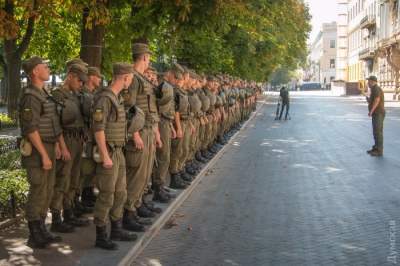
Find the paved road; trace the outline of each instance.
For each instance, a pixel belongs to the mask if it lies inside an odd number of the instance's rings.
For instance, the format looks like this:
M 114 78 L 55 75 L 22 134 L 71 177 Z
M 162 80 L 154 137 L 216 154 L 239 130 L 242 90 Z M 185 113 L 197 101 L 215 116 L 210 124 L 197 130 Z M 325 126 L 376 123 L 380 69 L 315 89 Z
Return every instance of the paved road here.
M 366 154 L 372 143 L 370 120 L 367 116 L 366 104 L 356 99 L 324 97 L 297 97 L 292 100 L 292 121 L 273 121 L 274 104 L 266 104 L 257 116 L 230 146 L 226 152 L 183 205 L 177 210 L 174 222 L 176 226 L 162 230 L 136 260 L 134 265 L 180 265 L 329 265 L 390 265 L 395 258 L 400 263 L 400 205 L 400 108 L 388 108 L 385 124 L 385 154 L 383 158 L 373 158 Z

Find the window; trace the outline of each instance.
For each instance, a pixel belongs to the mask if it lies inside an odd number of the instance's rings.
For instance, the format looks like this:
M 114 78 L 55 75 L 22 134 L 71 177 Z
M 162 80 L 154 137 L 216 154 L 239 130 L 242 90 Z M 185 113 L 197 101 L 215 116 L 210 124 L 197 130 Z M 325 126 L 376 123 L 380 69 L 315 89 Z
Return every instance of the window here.
M 333 69 L 335 68 L 335 59 L 330 59 L 330 68 Z
M 336 47 L 336 43 L 335 40 L 330 40 L 330 48 L 335 48 Z

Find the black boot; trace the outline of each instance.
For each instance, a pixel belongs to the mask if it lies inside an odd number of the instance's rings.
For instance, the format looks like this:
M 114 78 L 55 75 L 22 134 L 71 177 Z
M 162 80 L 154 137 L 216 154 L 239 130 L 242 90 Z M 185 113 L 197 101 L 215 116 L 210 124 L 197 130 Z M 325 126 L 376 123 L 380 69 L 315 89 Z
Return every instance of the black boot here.
M 96 226 L 96 237 L 95 246 L 103 249 L 110 250 L 116 250 L 118 249 L 118 245 L 110 240 L 107 235 L 107 233 L 106 226 Z
M 185 170 L 188 174 L 192 175 L 196 175 L 196 170 L 194 168 L 192 163 L 188 164 L 185 168 Z
M 62 238 L 60 236 L 56 235 L 53 234 L 49 232 L 45 224 L 45 218 L 42 218 L 40 221 L 40 228 L 43 236 L 48 243 L 57 243 L 62 241 Z
M 185 170 L 182 170 L 180 173 L 180 177 L 185 181 L 189 183 L 192 181 L 193 181 L 193 179 L 188 173 L 187 174 Z
M 183 189 L 187 188 L 188 185 L 182 180 L 179 173 L 175 173 L 177 174 L 171 174 L 171 180 L 170 187 L 174 189 Z
M 83 205 L 79 198 L 79 195 L 76 195 L 74 199 L 74 205 L 73 210 L 74 214 L 76 217 L 80 217 L 84 214 L 86 214 L 93 213 L 94 209 L 94 207 L 88 207 Z
M 60 211 L 56 210 L 51 210 L 52 216 L 52 222 L 50 230 L 53 232 L 66 233 L 70 233 L 74 232 L 74 227 L 69 224 L 68 224 L 63 221 L 62 222 Z
M 124 209 L 124 211 L 122 223 L 124 229 L 127 230 L 137 232 L 144 232 L 146 231 L 146 227 L 143 225 L 137 222 L 135 212 Z
M 125 241 L 129 242 L 134 241 L 137 239 L 137 235 L 129 232 L 124 231 L 122 228 L 122 221 L 121 219 L 116 221 L 111 221 L 111 228 L 110 239 L 116 241 Z
M 29 232 L 30 232 L 28 240 L 27 245 L 32 248 L 37 248 L 42 249 L 46 247 L 48 243 L 48 242 L 45 238 L 40 228 L 40 222 L 39 220 L 37 221 L 29 221 L 28 224 Z
M 195 156 L 196 160 L 202 163 L 206 163 L 207 161 L 207 159 L 202 156 L 200 151 L 196 153 Z
M 162 209 L 158 207 L 156 207 L 153 203 L 147 202 L 144 200 L 143 201 L 143 205 L 149 210 L 154 213 L 158 213 L 158 214 L 162 212 Z
M 80 217 L 82 218 L 77 218 L 72 210 L 73 209 L 65 209 L 63 213 L 64 217 L 64 222 L 71 225 L 75 227 L 84 227 L 89 226 L 90 223 L 88 219 L 86 218 Z
M 137 214 L 139 217 L 148 218 L 152 218 L 156 216 L 156 214 L 150 210 L 143 204 L 138 208 L 137 209 Z
M 93 187 L 86 187 L 82 189 L 81 199 L 82 205 L 89 208 L 94 208 L 96 200 L 96 197 L 93 191 Z
M 161 188 L 163 187 L 159 185 L 154 187 L 154 192 L 153 201 L 156 201 L 162 203 L 166 203 L 170 202 L 170 198 L 166 192 Z

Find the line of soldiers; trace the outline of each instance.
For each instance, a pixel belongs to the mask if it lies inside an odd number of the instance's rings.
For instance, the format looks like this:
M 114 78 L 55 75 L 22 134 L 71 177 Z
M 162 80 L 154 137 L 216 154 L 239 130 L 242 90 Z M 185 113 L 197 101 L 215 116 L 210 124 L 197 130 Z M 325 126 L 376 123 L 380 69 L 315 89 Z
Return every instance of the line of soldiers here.
M 100 87 L 102 76 L 98 68 L 89 66 L 79 58 L 67 62 L 65 80 L 61 86 L 49 92 L 45 87 L 45 82 L 49 80 L 50 72 L 46 61 L 39 57 L 33 57 L 23 62 L 23 68 L 30 80 L 20 100 L 20 114 L 22 164 L 27 171 L 30 187 L 26 209 L 29 231 L 28 245 L 34 248 L 45 248 L 48 244 L 62 241 L 61 237 L 51 232 L 70 233 L 77 227 L 90 225 L 88 219 L 82 214 L 93 212 L 96 229 L 96 247 L 112 250 L 119 248 L 114 241 L 133 241 L 138 237 L 132 232 L 143 232 L 161 210 L 154 205 L 153 201 L 166 203 L 176 196 L 173 189 L 186 189 L 206 162 L 211 159 L 255 109 L 258 89 L 255 83 L 247 82 L 227 76 L 202 76 L 175 62 L 166 72 L 158 73 L 150 65 L 151 52 L 146 44 L 136 42 L 133 46 L 133 63 L 114 63 L 111 83 L 105 88 Z M 50 231 L 44 224 L 49 208 L 52 215 Z M 110 220 L 112 228 L 108 234 L 107 226 Z

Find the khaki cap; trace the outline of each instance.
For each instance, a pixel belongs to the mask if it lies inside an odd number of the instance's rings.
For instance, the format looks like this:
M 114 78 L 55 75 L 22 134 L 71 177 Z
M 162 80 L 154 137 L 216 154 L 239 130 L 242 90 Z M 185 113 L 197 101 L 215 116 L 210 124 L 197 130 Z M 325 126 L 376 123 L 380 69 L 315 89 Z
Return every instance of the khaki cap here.
M 35 67 L 40 64 L 48 64 L 49 60 L 45 60 L 42 58 L 38 56 L 34 56 L 26 60 L 22 63 L 22 67 L 24 71 L 26 74 L 30 74 Z
M 99 68 L 95 67 L 88 67 L 88 76 L 96 76 L 100 78 L 102 78 L 102 76 L 100 72 Z
M 68 68 L 67 73 L 73 73 L 77 74 L 81 81 L 86 82 L 88 78 L 88 71 L 87 67 L 81 64 L 71 64 Z
M 71 65 L 78 64 L 82 65 L 86 67 L 88 67 L 88 64 L 85 62 L 80 58 L 76 58 L 72 59 L 66 62 L 66 67 L 67 71 L 68 71 Z
M 134 73 L 134 70 L 132 65 L 128 63 L 117 63 L 113 64 L 113 74 L 114 76 L 121 75 L 129 74 Z
M 148 45 L 144 43 L 134 43 L 132 46 L 132 51 L 133 55 L 137 55 L 146 54 L 152 54 L 152 52 L 150 50 Z

